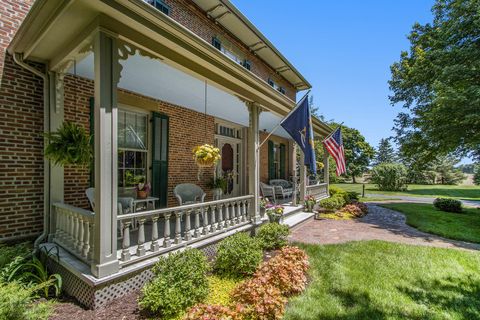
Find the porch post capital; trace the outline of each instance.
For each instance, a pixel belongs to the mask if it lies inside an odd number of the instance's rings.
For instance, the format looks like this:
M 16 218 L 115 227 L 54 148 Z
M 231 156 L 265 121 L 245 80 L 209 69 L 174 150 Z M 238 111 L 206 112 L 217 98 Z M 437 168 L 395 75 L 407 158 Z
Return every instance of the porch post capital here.
M 117 258 L 117 139 L 117 86 L 120 74 L 118 56 L 117 38 L 100 30 L 94 37 L 94 62 L 95 78 L 94 89 L 95 147 L 95 216 L 94 239 L 95 250 L 91 266 L 91 270 L 95 277 L 101 278 L 119 272 L 119 262 Z

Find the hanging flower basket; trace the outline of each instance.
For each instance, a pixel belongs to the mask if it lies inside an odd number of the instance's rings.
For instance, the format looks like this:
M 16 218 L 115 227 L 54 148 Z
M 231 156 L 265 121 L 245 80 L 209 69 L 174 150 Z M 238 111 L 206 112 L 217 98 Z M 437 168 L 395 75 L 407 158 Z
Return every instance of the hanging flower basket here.
M 216 165 L 221 158 L 220 151 L 219 149 L 213 146 L 208 144 L 203 144 L 205 145 L 198 146 L 193 149 L 193 157 L 198 167 L 212 167 Z

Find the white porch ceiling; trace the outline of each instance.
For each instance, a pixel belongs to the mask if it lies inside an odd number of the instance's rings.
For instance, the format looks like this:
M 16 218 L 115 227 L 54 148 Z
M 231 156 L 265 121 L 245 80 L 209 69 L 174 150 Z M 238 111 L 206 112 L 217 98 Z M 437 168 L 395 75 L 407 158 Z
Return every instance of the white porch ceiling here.
M 121 60 L 122 70 L 119 87 L 124 89 L 200 112 L 205 112 L 205 83 L 201 80 L 158 60 L 143 56 L 137 53 L 126 60 Z M 207 83 L 207 114 L 222 119 L 248 127 L 248 113 L 245 103 L 233 95 Z M 76 70 L 77 75 L 94 80 L 94 63 L 93 54 L 91 54 L 77 64 Z M 282 118 L 270 112 L 262 112 L 260 116 L 260 129 L 269 132 L 280 122 Z M 288 134 L 280 127 L 275 134 L 289 139 Z M 73 68 L 68 72 L 73 74 Z

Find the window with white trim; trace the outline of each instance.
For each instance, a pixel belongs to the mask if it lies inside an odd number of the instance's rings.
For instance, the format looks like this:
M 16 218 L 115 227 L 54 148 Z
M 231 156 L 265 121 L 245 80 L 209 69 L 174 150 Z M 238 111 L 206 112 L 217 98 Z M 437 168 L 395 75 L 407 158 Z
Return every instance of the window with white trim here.
M 148 146 L 147 135 L 148 115 L 146 114 L 123 110 L 118 110 L 118 187 L 134 187 L 142 179 L 147 182 L 147 166 Z

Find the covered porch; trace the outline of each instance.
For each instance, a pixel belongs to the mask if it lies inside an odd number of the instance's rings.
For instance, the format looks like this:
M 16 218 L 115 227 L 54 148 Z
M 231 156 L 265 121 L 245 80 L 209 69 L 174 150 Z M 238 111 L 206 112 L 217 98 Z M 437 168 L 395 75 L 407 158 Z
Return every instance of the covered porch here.
M 88 306 L 96 306 L 103 298 L 96 297 L 102 289 L 106 299 L 121 295 L 121 287 L 137 288 L 149 278 L 149 268 L 158 256 L 187 246 L 209 248 L 220 240 L 236 232 L 250 232 L 268 219 L 260 209 L 260 184 L 262 173 L 261 134 L 268 134 L 295 105 L 295 101 L 279 91 L 220 52 L 147 5 L 134 6 L 131 1 L 75 1 L 67 7 L 53 1 L 46 3 L 54 16 L 44 20 L 37 41 L 26 41 L 34 34 L 27 34 L 24 40 L 14 44 L 14 55 L 20 60 L 32 58 L 46 62 L 48 71 L 45 79 L 47 131 L 54 132 L 64 121 L 83 122 L 93 135 L 94 161 L 91 169 L 62 168 L 46 161 L 44 246 L 60 246 L 61 258 L 57 267 L 60 272 L 70 274 L 65 282 L 65 290 Z M 229 162 L 218 165 L 216 174 L 233 173 L 231 190 L 219 199 L 214 199 L 206 183 L 214 176 L 213 170 L 199 170 L 191 158 L 192 146 L 208 143 L 231 151 Z M 328 183 L 307 186 L 306 169 L 301 164 L 298 171 L 296 147 L 284 131 L 275 134 L 284 147 L 283 170 L 279 159 L 278 173 L 280 178 L 298 180 L 299 200 L 310 194 L 320 199 L 328 196 Z M 128 197 L 137 177 L 143 177 L 152 184 L 153 205 L 142 210 L 123 210 L 118 199 Z M 197 183 L 207 193 L 204 201 L 180 206 L 172 190 L 180 183 Z M 315 132 L 319 138 L 329 133 L 329 127 L 315 120 Z M 94 187 L 94 211 L 90 210 L 85 194 L 86 187 Z M 288 213 L 302 212 L 302 207 L 286 199 Z M 328 159 L 324 158 L 324 180 L 328 182 Z M 82 13 L 82 21 L 71 20 L 74 10 Z M 70 25 L 69 32 L 64 31 L 65 25 Z

